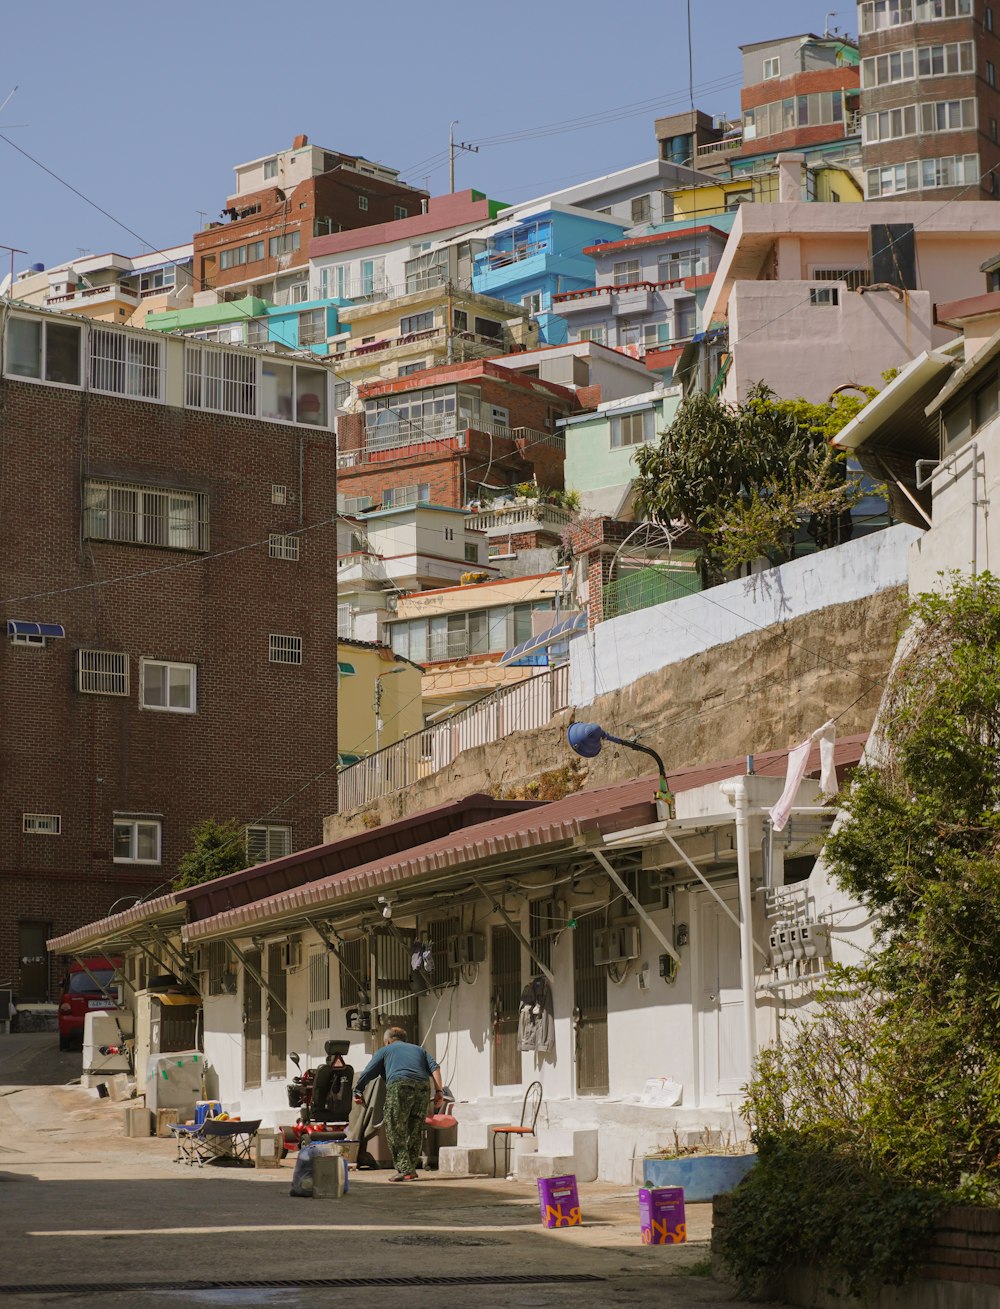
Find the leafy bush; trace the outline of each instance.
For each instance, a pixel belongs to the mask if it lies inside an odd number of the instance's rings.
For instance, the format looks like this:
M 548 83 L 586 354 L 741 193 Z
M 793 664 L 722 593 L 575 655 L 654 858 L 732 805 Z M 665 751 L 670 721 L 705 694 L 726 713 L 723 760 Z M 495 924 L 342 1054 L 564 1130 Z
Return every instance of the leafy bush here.
M 179 860 L 177 874 L 172 883 L 172 889 L 178 890 L 218 878 L 245 868 L 247 864 L 245 829 L 234 820 L 218 821 L 210 817 L 193 828 L 191 834 L 193 845 Z

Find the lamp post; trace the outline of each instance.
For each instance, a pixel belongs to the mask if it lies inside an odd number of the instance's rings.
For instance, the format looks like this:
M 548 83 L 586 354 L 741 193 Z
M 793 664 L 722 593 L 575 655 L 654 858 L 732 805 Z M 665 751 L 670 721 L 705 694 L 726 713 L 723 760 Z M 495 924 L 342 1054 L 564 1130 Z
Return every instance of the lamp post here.
M 385 677 L 401 673 L 405 670 L 398 667 L 377 675 L 375 682 L 374 709 L 375 717 L 375 753 L 377 754 L 380 748 L 381 733 L 384 725 L 381 716 L 382 682 Z
M 659 788 L 657 799 L 665 804 L 669 805 L 672 799 L 667 780 L 665 767 L 661 757 L 656 751 L 633 740 L 627 740 L 608 733 L 597 723 L 573 723 L 567 730 L 567 740 L 572 750 L 583 758 L 597 757 L 605 740 L 650 756 L 657 764 L 659 775 Z

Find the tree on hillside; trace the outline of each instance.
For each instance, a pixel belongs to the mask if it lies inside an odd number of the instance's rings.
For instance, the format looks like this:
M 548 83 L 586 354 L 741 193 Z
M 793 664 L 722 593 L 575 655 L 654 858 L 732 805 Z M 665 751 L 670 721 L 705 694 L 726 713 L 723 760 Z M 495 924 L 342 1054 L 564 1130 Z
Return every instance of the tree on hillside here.
M 243 869 L 247 864 L 245 828 L 234 820 L 219 821 L 210 817 L 194 827 L 191 832 L 192 846 L 179 860 L 177 874 L 172 883 L 172 889 L 177 890 L 215 879 Z
M 745 402 L 734 406 L 700 392 L 685 398 L 658 443 L 637 449 L 638 484 L 637 507 L 641 515 L 659 523 L 694 528 L 703 536 L 703 559 L 708 581 L 719 581 L 727 572 L 765 556 L 778 564 L 789 557 L 797 535 L 803 527 L 820 548 L 838 542 L 844 517 L 865 493 L 859 476 L 848 473 L 845 454 L 830 445 L 831 438 L 876 394 L 875 388 L 855 388 L 837 393 L 828 404 L 778 400 L 764 383 L 754 384 Z
M 1000 1205 L 1000 793 L 1000 580 L 983 573 L 913 602 L 908 643 L 884 695 L 873 759 L 856 773 L 846 804 L 847 818 L 825 848 L 834 878 L 872 914 L 877 947 L 855 967 L 838 970 L 817 1016 L 792 1022 L 792 1035 L 760 1055 L 745 1108 L 761 1158 L 748 1186 L 738 1191 L 725 1256 L 747 1285 L 792 1265 L 810 1264 L 859 1293 L 902 1278 L 918 1257 L 938 1207 L 947 1200 Z

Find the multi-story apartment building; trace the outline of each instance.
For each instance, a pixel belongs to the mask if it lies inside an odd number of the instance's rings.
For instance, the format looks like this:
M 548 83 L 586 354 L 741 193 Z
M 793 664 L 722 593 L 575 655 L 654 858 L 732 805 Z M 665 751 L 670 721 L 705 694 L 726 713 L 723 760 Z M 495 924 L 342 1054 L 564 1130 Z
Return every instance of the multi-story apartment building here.
M 581 407 L 576 391 L 517 372 L 496 361 L 485 360 L 441 366 L 398 379 L 363 383 L 358 390 L 359 411 L 338 418 L 338 474 L 341 491 L 348 497 L 369 496 L 383 504 L 398 489 L 426 485 L 431 502 L 457 509 L 531 480 L 546 488 L 562 488 L 565 441 L 557 429 L 557 420 Z
M 4 316 L 0 422 L 5 462 L 0 494 L 0 571 L 6 626 L 0 653 L 0 714 L 6 727 L 0 746 L 0 972 L 23 1001 L 52 994 L 43 941 L 168 885 L 200 819 L 232 818 L 247 826 L 252 850 L 263 858 L 320 842 L 322 816 L 334 801 L 337 697 L 335 667 L 336 475 L 328 376 L 324 369 L 263 354 L 87 321 L 12 304 Z
M 171 310 L 149 315 L 145 325 L 150 330 L 181 334 L 227 344 L 245 344 L 280 350 L 299 350 L 322 355 L 329 353 L 329 339 L 339 332 L 338 304 L 325 298 L 280 306 L 250 295 L 214 304 Z
M 428 193 L 399 182 L 397 171 L 364 159 L 310 145 L 306 136 L 297 136 L 290 149 L 236 166 L 237 193 L 228 197 L 223 213 L 227 221 L 213 223 L 194 236 L 194 274 L 197 304 L 236 294 L 254 294 L 273 303 L 294 303 L 309 300 L 309 246 L 313 237 L 400 219 L 419 213 Z
M 0 294 L 24 303 L 82 316 L 98 321 L 139 327 L 144 326 L 148 316 L 159 312 L 181 310 L 192 303 L 192 274 L 193 246 L 189 243 L 144 255 L 128 256 L 115 253 L 82 256 L 47 269 L 39 263 L 19 273 L 12 284 L 8 275 L 0 284 Z
M 984 200 L 1000 196 L 1000 91 L 997 80 L 1000 63 L 1000 39 L 994 28 L 995 5 L 979 0 L 862 0 L 857 7 L 861 56 L 861 104 L 866 197 L 874 200 L 931 191 L 934 199 Z
M 595 261 L 596 286 L 561 293 L 553 298 L 553 310 L 565 319 L 570 340 L 586 340 L 609 346 L 645 361 L 647 367 L 668 377 L 683 346 L 701 327 L 701 310 L 735 215 L 723 215 L 720 220 L 703 223 L 684 221 L 670 223 L 653 232 L 587 247 L 584 252 Z
M 739 159 L 773 156 L 784 151 L 811 151 L 832 146 L 834 153 L 846 152 L 845 140 L 858 137 L 859 48 L 847 39 L 806 33 L 741 46 L 744 79 L 741 94 L 743 133 Z
M 732 123 L 727 119 L 707 114 L 700 110 L 694 109 L 656 119 L 653 123 L 661 160 L 675 164 L 688 165 L 703 173 L 718 173 L 726 171 L 730 157 L 742 148 L 742 130 L 739 122 Z M 669 207 L 665 216 L 671 217 Z

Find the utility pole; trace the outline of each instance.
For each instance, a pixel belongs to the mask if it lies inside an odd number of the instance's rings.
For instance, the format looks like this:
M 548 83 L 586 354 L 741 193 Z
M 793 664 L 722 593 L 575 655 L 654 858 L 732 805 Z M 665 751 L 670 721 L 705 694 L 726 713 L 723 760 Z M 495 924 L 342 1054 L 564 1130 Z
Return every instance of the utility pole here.
M 13 296 L 15 254 L 20 253 L 25 255 L 29 252 L 18 248 L 0 244 L 0 249 L 10 252 L 10 278 L 7 293 L 7 298 L 12 300 Z
M 375 754 L 379 753 L 381 736 L 384 725 L 381 715 L 381 706 L 383 691 L 382 682 L 385 677 L 404 672 L 403 668 L 394 668 L 384 673 L 378 674 L 375 680 L 374 708 L 375 714 Z
M 479 147 L 463 142 L 455 142 L 454 135 L 454 127 L 461 120 L 452 120 L 449 132 L 449 191 L 452 195 L 455 190 L 455 153 L 456 149 L 474 153 L 479 153 Z

